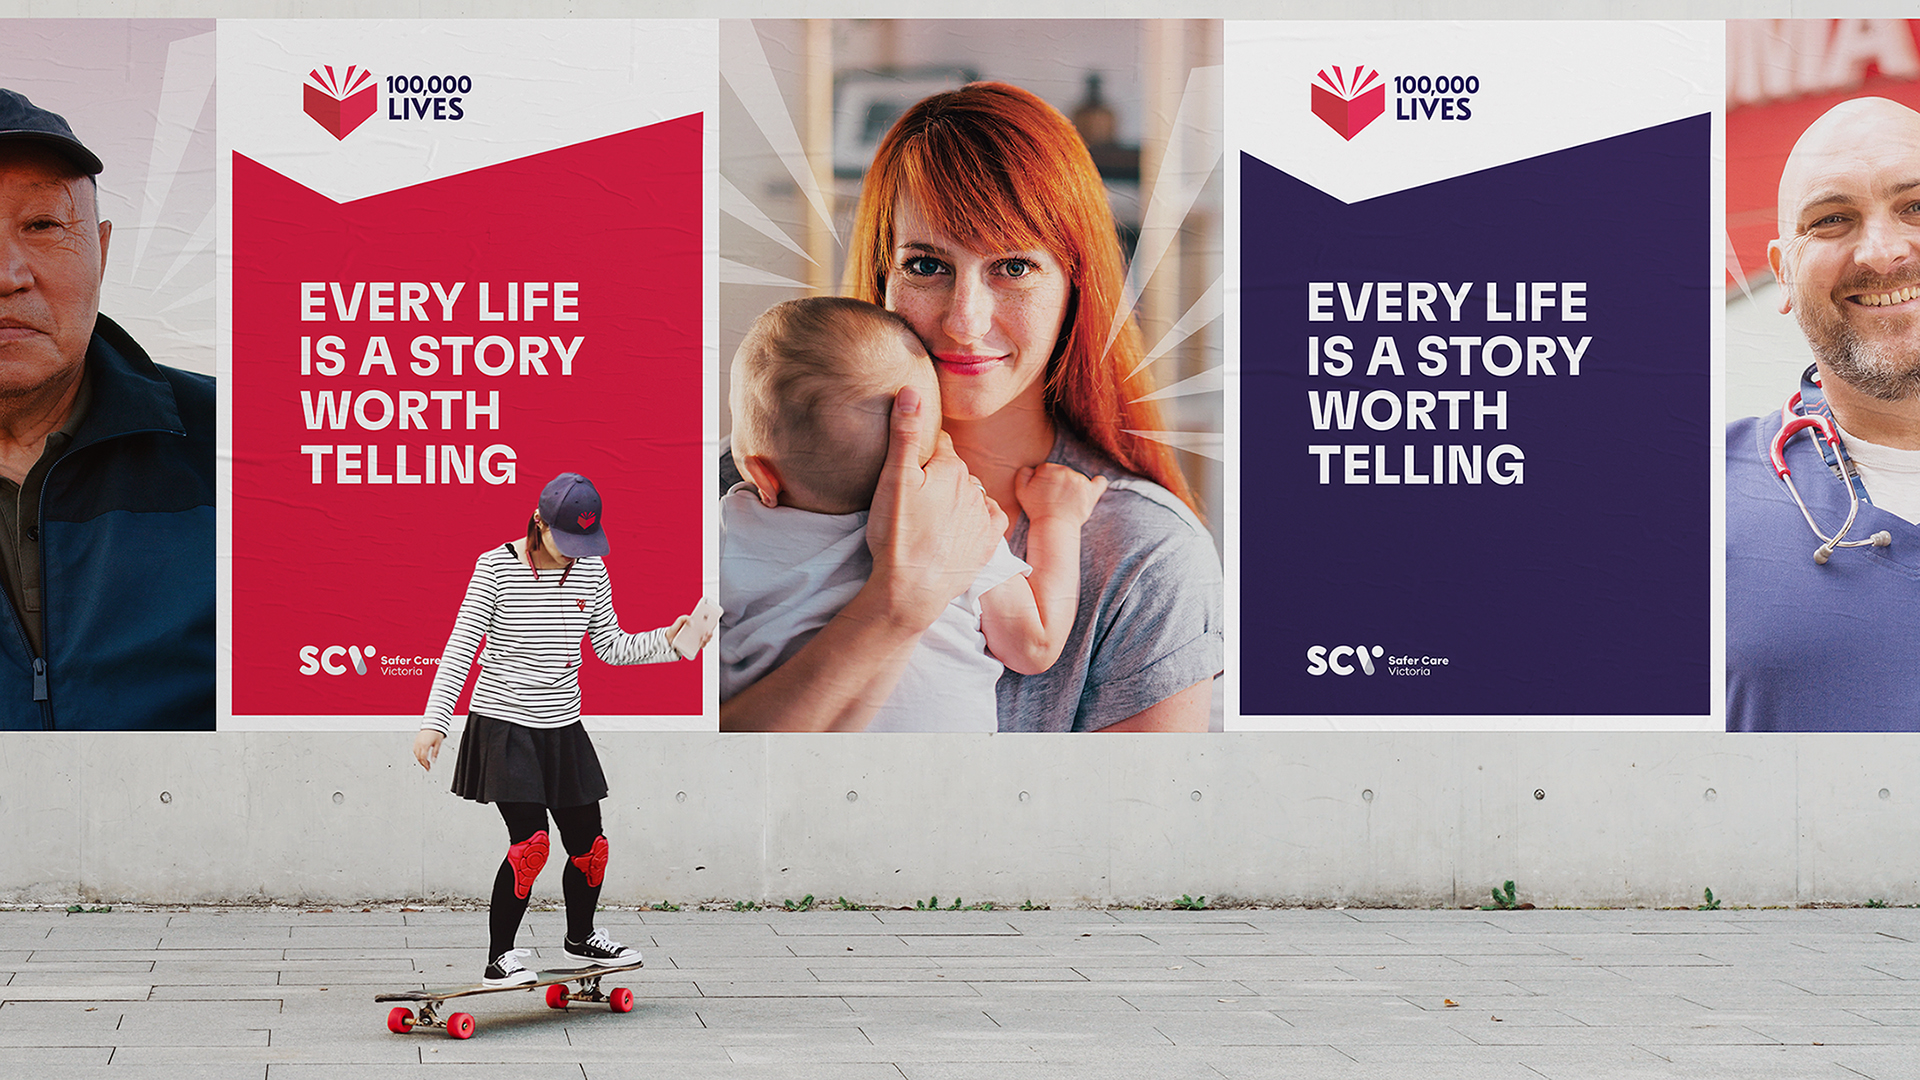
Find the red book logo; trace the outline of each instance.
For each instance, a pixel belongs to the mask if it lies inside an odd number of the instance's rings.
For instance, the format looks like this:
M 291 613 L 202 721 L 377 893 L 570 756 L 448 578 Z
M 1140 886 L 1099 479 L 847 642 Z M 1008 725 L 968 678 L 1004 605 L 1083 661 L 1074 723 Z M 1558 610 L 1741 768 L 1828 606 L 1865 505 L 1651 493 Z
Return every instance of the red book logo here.
M 304 87 L 304 111 L 338 140 L 342 140 L 370 117 L 377 109 L 377 84 L 368 70 L 348 65 L 343 76 L 337 76 L 331 65 L 312 70 Z
M 1334 66 L 1318 72 L 1316 83 L 1312 86 L 1311 111 L 1348 142 L 1383 113 L 1385 106 L 1385 86 L 1378 71 L 1359 66 L 1343 71 L 1342 67 Z
M 597 514 L 593 512 L 586 512 L 579 515 L 577 519 L 579 525 L 582 530 L 587 530 L 592 528 L 597 518 Z

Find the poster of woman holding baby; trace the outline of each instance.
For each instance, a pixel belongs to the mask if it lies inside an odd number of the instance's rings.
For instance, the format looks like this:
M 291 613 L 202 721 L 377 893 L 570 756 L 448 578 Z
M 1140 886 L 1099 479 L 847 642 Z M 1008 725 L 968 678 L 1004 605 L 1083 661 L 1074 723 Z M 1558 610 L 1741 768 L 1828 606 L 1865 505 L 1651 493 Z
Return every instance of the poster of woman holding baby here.
M 722 343 L 731 452 L 721 465 L 722 730 L 1201 731 L 1218 727 L 1224 612 L 1219 543 L 1203 510 L 1220 505 L 1219 122 L 1217 28 L 1203 23 L 1074 23 L 1053 37 L 1047 24 L 876 22 L 853 24 L 732 24 L 722 32 L 722 68 L 733 94 L 722 109 Z M 1038 607 L 1037 650 L 995 621 L 1011 580 Z M 940 651 L 985 654 L 991 696 L 960 676 L 920 676 Z M 817 313 L 774 305 L 805 294 L 837 294 L 893 313 L 896 329 L 849 308 Z M 808 147 L 804 136 L 826 112 L 832 145 Z M 820 63 L 836 73 L 830 112 L 818 91 Z M 837 498 L 813 497 L 829 478 L 845 489 Z

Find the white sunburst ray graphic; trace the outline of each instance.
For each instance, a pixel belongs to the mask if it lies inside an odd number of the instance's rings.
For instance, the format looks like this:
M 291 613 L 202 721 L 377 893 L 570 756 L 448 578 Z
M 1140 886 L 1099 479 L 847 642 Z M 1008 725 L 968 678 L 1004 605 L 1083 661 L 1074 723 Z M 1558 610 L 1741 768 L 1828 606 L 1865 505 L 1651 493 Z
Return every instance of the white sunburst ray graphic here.
M 162 314 L 171 314 L 180 312 L 200 304 L 210 304 L 216 299 L 218 292 L 216 282 L 210 278 L 205 281 L 173 296 L 157 310 Z
M 721 284 L 778 287 L 805 290 L 812 288 L 805 283 L 734 259 L 722 257 L 719 261 L 719 280 Z
M 841 242 L 826 193 L 821 187 L 755 25 L 747 20 L 724 20 L 721 25 L 722 77 L 837 247 Z M 723 174 L 720 178 L 719 208 L 724 214 L 817 266 L 819 262 L 788 234 L 754 199 Z M 723 255 L 720 261 L 720 279 L 723 284 L 772 286 L 808 290 L 808 284 L 751 266 Z
M 723 175 L 719 180 L 719 210 L 774 241 L 813 265 L 818 263 L 795 242 L 757 205 L 729 179 Z M 723 255 L 719 260 L 719 279 L 722 284 L 783 287 L 804 290 L 809 287 L 804 283 Z
M 1725 233 L 1724 238 L 1724 265 L 1740 291 L 1749 301 L 1758 302 L 1752 285 L 1742 266 L 1731 233 Z
M 1223 143 L 1220 125 L 1223 68 L 1215 64 L 1191 70 L 1145 210 L 1133 257 L 1104 347 L 1110 349 L 1137 305 L 1146 285 L 1180 235 L 1203 191 L 1223 160 Z M 1145 354 L 1130 376 L 1169 356 L 1177 346 L 1220 317 L 1224 309 L 1223 280 L 1218 275 L 1203 294 Z M 1154 431 L 1131 429 L 1129 433 L 1217 460 L 1224 460 L 1224 437 L 1220 431 Z M 1197 375 L 1141 396 L 1138 401 L 1163 400 L 1219 391 L 1224 386 L 1220 360 L 1216 354 L 1213 366 Z
M 165 267 L 148 264 L 155 240 L 166 230 L 160 225 L 170 199 L 175 193 L 186 157 L 213 92 L 215 34 L 210 32 L 176 40 L 169 45 L 161 90 L 156 103 L 149 161 L 139 198 L 139 228 L 133 231 L 134 250 L 130 264 L 135 273 L 160 279 L 146 284 L 162 287 L 176 277 L 184 261 L 213 247 L 214 217 L 212 205 L 206 207 Z
M 210 204 L 189 229 L 181 230 L 174 226 L 160 224 L 151 226 L 142 232 L 179 232 L 182 238 L 173 246 L 174 257 L 165 267 L 150 268 L 154 277 L 152 288 L 155 293 L 164 293 L 191 270 L 199 258 L 216 256 L 215 245 L 214 209 Z M 213 282 L 210 276 L 203 283 L 186 285 L 188 291 L 166 302 L 160 310 L 171 310 L 202 299 L 211 294 Z
M 810 263 L 818 264 L 798 243 L 793 240 L 756 204 L 729 179 L 724 175 L 720 177 L 719 210 L 759 232 Z

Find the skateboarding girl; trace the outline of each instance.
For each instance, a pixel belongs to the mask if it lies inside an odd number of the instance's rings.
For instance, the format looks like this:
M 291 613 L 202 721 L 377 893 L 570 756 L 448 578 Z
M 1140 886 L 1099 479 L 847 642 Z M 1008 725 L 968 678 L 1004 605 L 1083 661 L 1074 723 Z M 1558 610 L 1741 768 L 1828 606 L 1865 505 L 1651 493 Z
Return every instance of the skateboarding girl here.
M 592 925 L 609 853 L 598 807 L 608 788 L 595 750 L 580 720 L 579 670 L 583 635 L 603 661 L 615 664 L 659 663 L 682 658 L 673 637 L 689 619 L 684 615 L 668 627 L 632 634 L 624 632 L 613 609 L 599 494 L 584 476 L 565 472 L 546 485 L 524 536 L 480 555 L 434 679 L 413 754 L 424 769 L 431 769 L 451 724 L 453 707 L 477 654 L 481 665 L 450 785 L 454 795 L 497 806 L 509 833 L 509 848 L 497 872 L 491 896 L 489 960 L 482 983 L 491 987 L 535 983 L 514 945 L 534 881 L 549 857 L 548 815 L 552 816 L 567 857 L 561 875 L 568 923 L 563 954 L 581 967 L 638 963 L 639 954 Z M 677 642 L 691 657 L 706 642 Z

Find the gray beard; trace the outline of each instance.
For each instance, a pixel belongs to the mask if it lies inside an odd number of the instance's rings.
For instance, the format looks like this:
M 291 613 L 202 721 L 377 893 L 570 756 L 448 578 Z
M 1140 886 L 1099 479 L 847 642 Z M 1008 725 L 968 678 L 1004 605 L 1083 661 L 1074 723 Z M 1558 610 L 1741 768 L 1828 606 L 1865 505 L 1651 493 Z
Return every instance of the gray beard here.
M 1862 339 L 1853 327 L 1844 320 L 1808 305 L 1795 303 L 1795 314 L 1816 358 L 1826 370 L 1861 392 L 1879 400 L 1898 402 L 1920 397 L 1920 341 L 1870 342 Z

